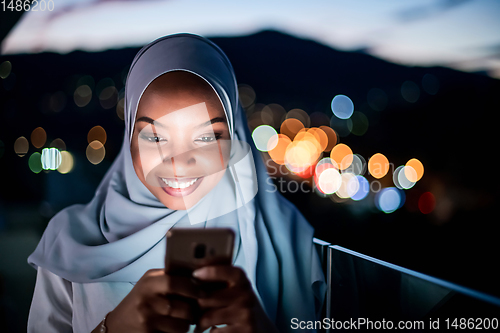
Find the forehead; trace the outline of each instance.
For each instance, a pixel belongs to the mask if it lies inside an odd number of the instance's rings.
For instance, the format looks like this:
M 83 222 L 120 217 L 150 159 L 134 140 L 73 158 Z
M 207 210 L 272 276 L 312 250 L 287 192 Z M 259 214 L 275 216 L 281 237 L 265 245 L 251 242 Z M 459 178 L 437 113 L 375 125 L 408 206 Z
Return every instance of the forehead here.
M 141 97 L 138 108 L 136 119 L 143 116 L 147 116 L 156 119 L 172 112 L 184 109 L 192 105 L 206 103 L 206 108 L 210 116 L 224 117 L 224 111 L 218 96 L 212 88 L 206 81 L 194 74 L 183 71 L 175 71 L 161 75 L 151 82 L 146 89 Z

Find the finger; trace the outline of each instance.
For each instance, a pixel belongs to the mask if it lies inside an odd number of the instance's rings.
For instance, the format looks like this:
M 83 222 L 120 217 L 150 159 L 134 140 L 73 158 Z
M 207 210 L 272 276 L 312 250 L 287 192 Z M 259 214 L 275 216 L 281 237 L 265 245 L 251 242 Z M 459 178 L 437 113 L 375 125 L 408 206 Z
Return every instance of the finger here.
M 154 316 L 150 321 L 152 329 L 162 331 L 160 332 L 184 333 L 188 331 L 190 327 L 190 322 L 184 319 L 163 316 Z
M 144 293 L 149 295 L 160 294 L 160 295 L 175 294 L 190 298 L 196 298 L 201 296 L 200 287 L 196 286 L 190 277 L 169 275 L 162 270 L 159 272 L 146 273 L 142 279 L 141 287 Z
M 148 300 L 148 304 L 155 313 L 160 315 L 189 320 L 191 323 L 194 319 L 194 313 L 195 311 L 193 302 L 195 300 L 185 299 L 176 298 L 165 296 L 157 295 Z
M 250 311 L 243 309 L 238 310 L 240 311 L 235 311 L 235 309 L 230 307 L 225 307 L 223 308 L 217 308 L 211 309 L 203 313 L 197 324 L 197 330 L 202 332 L 212 326 L 225 324 L 230 325 L 236 324 L 240 322 L 246 322 L 248 321 L 246 317 L 251 315 Z
M 227 282 L 229 286 L 233 286 L 238 284 L 242 284 L 249 283 L 248 279 L 245 272 L 240 268 L 235 266 L 225 265 L 213 265 L 209 266 L 205 266 L 194 271 L 193 274 L 194 277 L 205 281 L 223 281 Z
M 251 302 L 254 298 L 253 292 L 248 289 L 244 288 L 233 287 L 231 288 L 227 288 L 210 293 L 203 297 L 196 300 L 201 308 L 211 308 L 231 306 L 231 305 L 240 304 L 243 306 L 253 306 L 253 302 Z
M 241 327 L 230 325 L 232 326 L 227 326 L 213 327 L 210 331 L 210 333 L 234 333 L 239 332 L 237 333 L 245 332 L 245 330 Z

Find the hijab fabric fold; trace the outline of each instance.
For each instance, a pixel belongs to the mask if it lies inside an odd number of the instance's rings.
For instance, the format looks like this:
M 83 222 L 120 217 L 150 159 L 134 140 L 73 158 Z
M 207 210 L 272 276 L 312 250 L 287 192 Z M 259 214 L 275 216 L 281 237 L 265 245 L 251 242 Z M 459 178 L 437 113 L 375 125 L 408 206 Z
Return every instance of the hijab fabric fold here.
M 142 48 L 135 57 L 128 74 L 125 90 L 125 132 L 121 150 L 102 180 L 89 204 L 73 205 L 62 210 L 51 219 L 36 249 L 28 258 L 28 263 L 35 268 L 40 266 L 69 281 L 82 283 L 103 282 L 137 282 L 148 269 L 164 267 L 166 241 L 165 234 L 171 227 L 231 227 L 237 234 L 237 249 L 244 252 L 246 273 L 267 314 L 283 332 L 291 330 L 291 318 L 302 320 L 316 320 L 324 298 L 326 287 L 319 259 L 312 242 L 313 229 L 299 211 L 277 191 L 270 181 L 263 161 L 251 138 L 244 112 L 239 103 L 236 78 L 230 62 L 221 49 L 208 39 L 195 34 L 181 33 L 158 38 Z M 231 136 L 231 155 L 228 168 L 220 182 L 190 210 L 173 210 L 166 207 L 142 184 L 135 172 L 130 151 L 130 145 L 139 101 L 146 88 L 158 76 L 176 70 L 191 72 L 203 79 L 214 89 L 225 111 Z

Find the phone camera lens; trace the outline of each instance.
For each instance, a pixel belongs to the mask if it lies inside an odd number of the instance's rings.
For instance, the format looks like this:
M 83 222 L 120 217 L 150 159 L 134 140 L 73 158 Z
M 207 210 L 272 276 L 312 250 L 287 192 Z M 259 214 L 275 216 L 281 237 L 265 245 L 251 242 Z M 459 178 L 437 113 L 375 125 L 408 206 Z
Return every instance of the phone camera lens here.
M 206 248 L 205 244 L 197 244 L 194 250 L 194 257 L 197 258 L 204 258 L 206 253 Z

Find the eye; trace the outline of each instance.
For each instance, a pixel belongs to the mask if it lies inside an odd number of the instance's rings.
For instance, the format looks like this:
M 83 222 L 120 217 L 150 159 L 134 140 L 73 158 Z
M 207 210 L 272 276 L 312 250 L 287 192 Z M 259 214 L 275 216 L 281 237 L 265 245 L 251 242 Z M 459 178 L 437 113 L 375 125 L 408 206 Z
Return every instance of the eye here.
M 156 143 L 162 142 L 166 142 L 167 140 L 162 137 L 155 134 L 151 135 L 146 134 L 142 134 L 141 133 L 140 138 L 149 142 Z
M 213 142 L 217 140 L 221 137 L 221 134 L 216 133 L 214 134 L 207 134 L 201 135 L 198 139 L 194 140 L 198 142 L 208 143 Z

